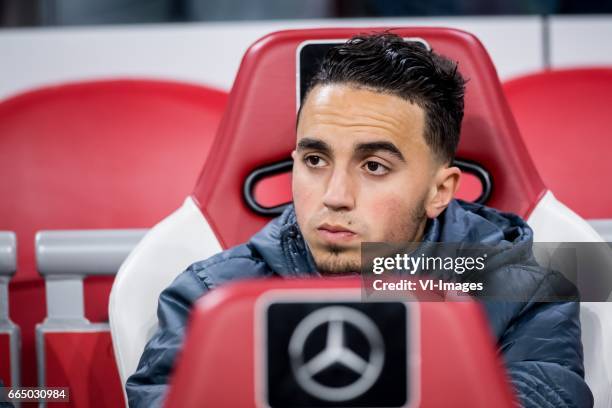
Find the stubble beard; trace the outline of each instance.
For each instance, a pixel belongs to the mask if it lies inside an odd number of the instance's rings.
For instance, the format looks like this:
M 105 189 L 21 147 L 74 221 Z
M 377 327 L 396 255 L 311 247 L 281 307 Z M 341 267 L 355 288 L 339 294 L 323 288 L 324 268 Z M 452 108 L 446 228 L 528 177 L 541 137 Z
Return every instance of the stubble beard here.
M 357 255 L 351 254 L 351 252 L 355 252 L 355 248 L 347 248 L 335 245 L 325 245 L 318 256 L 313 253 L 313 255 L 317 269 L 322 275 L 329 276 L 338 276 L 359 274 L 361 269 L 361 254 L 359 248 Z M 386 242 L 399 243 L 408 243 L 414 240 L 418 229 L 424 222 L 426 218 L 426 211 L 423 199 L 417 207 L 412 209 L 409 214 L 405 223 L 395 231 L 387 235 Z M 408 235 L 405 231 L 409 231 Z

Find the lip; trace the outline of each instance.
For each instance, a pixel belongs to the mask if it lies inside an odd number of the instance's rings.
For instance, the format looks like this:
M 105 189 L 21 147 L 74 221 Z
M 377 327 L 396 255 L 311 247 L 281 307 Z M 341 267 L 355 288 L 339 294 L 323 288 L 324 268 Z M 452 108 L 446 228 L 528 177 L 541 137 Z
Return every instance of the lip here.
M 336 242 L 349 241 L 358 235 L 355 232 L 349 229 L 342 226 L 325 223 L 321 225 L 317 228 L 318 234 L 327 241 Z

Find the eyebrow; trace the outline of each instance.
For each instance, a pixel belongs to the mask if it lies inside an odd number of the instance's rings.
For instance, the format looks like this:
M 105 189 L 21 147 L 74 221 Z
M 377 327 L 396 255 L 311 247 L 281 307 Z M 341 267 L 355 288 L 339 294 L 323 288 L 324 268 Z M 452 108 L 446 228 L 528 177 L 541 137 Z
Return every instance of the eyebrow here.
M 375 142 L 361 143 L 356 145 L 355 152 L 362 155 L 370 155 L 380 151 L 385 151 L 391 154 L 403 162 L 407 161 L 397 147 L 393 143 L 384 141 Z M 326 154 L 331 155 L 332 151 L 331 147 L 325 142 L 321 140 L 305 137 L 300 140 L 297 145 L 297 151 L 310 150 L 315 150 Z
M 305 137 L 300 140 L 297 145 L 297 151 L 310 150 L 315 150 L 320 151 L 327 154 L 331 154 L 331 147 L 325 142 L 321 140 L 310 138 Z
M 372 154 L 379 151 L 385 151 L 391 154 L 403 162 L 407 161 L 397 147 L 393 143 L 384 141 L 378 142 L 361 143 L 356 146 L 355 151 L 361 154 L 365 155 Z

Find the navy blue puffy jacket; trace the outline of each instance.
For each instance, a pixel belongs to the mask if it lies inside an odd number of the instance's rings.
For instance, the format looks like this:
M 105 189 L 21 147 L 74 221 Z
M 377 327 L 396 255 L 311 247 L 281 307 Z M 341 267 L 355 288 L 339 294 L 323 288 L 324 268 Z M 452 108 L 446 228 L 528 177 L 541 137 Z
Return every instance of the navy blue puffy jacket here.
M 161 405 L 167 389 L 168 379 L 184 338 L 185 327 L 190 309 L 196 300 L 210 290 L 231 280 L 270 276 L 297 277 L 318 275 L 311 255 L 300 233 L 293 208 L 289 207 L 282 215 L 271 222 L 247 243 L 233 248 L 190 266 L 160 295 L 158 310 L 159 328 L 146 346 L 136 372 L 128 380 L 126 386 L 130 406 L 148 407 Z M 482 302 L 521 405 L 528 407 L 593 407 L 593 397 L 584 380 L 583 358 L 578 302 L 541 303 L 536 301 L 516 302 Z M 425 232 L 424 241 L 466 243 L 479 243 L 490 245 L 509 243 L 507 250 L 496 256 L 498 267 L 488 273 L 487 285 L 499 294 L 515 291 L 532 294 L 533 299 L 541 299 L 547 272 L 536 265 L 531 251 L 533 240 L 532 231 L 522 219 L 512 214 L 499 212 L 487 207 L 454 200 L 439 218 L 429 221 Z

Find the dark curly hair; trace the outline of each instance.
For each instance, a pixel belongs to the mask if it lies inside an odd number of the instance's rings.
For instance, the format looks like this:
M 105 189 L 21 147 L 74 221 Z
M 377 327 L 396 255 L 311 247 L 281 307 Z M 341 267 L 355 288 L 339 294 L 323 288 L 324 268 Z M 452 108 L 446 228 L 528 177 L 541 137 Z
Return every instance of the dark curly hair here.
M 315 86 L 328 84 L 344 84 L 371 89 L 375 91 L 396 95 L 420 106 L 425 112 L 425 140 L 435 154 L 445 162 L 452 162 L 457 148 L 464 108 L 465 81 L 458 71 L 456 63 L 424 47 L 422 43 L 411 41 L 406 41 L 397 35 L 387 32 L 364 35 L 358 35 L 341 45 L 334 47 L 327 53 L 318 70 L 308 85 L 303 100 Z

